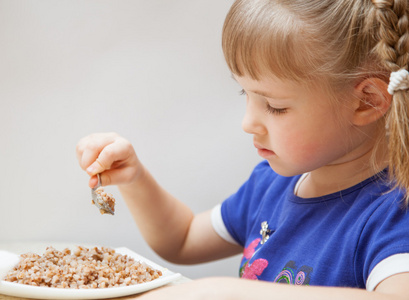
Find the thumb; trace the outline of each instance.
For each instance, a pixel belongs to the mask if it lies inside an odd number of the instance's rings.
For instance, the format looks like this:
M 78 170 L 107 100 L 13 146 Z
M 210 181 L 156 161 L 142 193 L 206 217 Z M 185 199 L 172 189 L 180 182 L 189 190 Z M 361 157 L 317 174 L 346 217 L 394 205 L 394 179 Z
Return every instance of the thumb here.
M 118 146 L 118 141 L 114 143 L 110 144 L 103 148 L 96 159 L 86 170 L 88 174 L 92 176 L 105 171 L 105 170 L 109 170 L 114 162 L 121 159 L 121 154 L 122 156 L 124 155 L 121 150 L 120 143 Z
M 102 165 L 102 164 L 98 158 L 97 157 L 96 161 L 91 164 L 86 170 L 89 175 L 93 176 L 99 173 L 101 173 L 107 169 Z
M 90 188 L 94 188 L 96 187 L 98 183 L 98 179 L 97 176 L 94 175 L 90 177 L 88 185 Z

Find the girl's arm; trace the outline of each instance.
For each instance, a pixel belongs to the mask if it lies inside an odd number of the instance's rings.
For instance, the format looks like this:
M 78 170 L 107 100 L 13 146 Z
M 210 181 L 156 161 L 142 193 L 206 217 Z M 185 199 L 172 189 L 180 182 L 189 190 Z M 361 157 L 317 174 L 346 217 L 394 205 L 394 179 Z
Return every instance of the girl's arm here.
M 403 300 L 409 298 L 409 273 L 402 273 L 389 278 L 380 283 L 374 292 L 370 292 L 360 289 L 349 288 L 306 286 L 298 286 L 281 283 L 275 283 L 253 280 L 233 278 L 207 278 L 194 281 L 184 284 L 162 288 L 148 293 L 137 298 L 141 300 L 165 300 L 188 299 L 192 300 L 199 299 L 219 300 L 272 299 L 292 299 L 315 300 L 374 300 Z
M 133 184 L 125 186 L 119 186 L 120 191 L 126 202 L 133 217 L 144 237 L 152 249 L 165 259 L 175 263 L 191 264 L 209 261 L 233 255 L 239 253 L 243 250 L 241 247 L 227 243 L 214 230 L 211 223 L 210 211 L 199 214 L 195 216 L 191 210 L 184 204 L 175 198 L 162 188 L 154 179 L 146 169 L 142 177 Z
M 220 238 L 211 225 L 210 211 L 195 216 L 187 206 L 175 198 L 160 186 L 149 172 L 139 161 L 131 144 L 126 140 L 114 133 L 108 134 L 95 134 L 84 138 L 77 144 L 77 156 L 81 167 L 91 175 L 89 185 L 92 187 L 96 185 L 96 174 L 100 173 L 102 185 L 116 184 L 129 208 L 132 215 L 146 241 L 152 249 L 165 259 L 175 263 L 181 263 L 188 264 L 208 261 L 236 254 L 242 251 L 241 247 L 229 243 Z

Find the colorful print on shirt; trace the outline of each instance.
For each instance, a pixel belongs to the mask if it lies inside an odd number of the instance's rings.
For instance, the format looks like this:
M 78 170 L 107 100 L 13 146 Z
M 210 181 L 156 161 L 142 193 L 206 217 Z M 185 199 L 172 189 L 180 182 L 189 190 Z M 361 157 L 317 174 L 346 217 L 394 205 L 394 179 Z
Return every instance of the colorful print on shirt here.
M 241 278 L 252 279 L 256 280 L 259 278 L 256 276 L 260 276 L 268 265 L 268 261 L 267 260 L 262 258 L 254 260 L 251 264 L 250 261 L 256 251 L 255 249 L 259 244 L 261 240 L 262 239 L 258 238 L 256 239 L 250 243 L 248 247 L 244 249 L 242 262 L 245 261 L 240 269 L 240 276 Z
M 278 274 L 274 281 L 274 282 L 291 284 L 298 285 L 309 285 L 310 279 L 310 275 L 312 272 L 313 268 L 306 266 L 302 266 L 299 270 L 297 267 L 294 261 L 289 261 L 285 266 L 282 271 Z
M 256 249 L 258 245 L 263 246 L 259 243 L 261 242 L 261 238 L 257 238 L 250 243 L 249 246 L 244 249 L 243 253 L 242 266 L 240 269 L 240 277 L 247 279 L 258 280 L 258 276 L 261 276 L 264 271 L 268 266 L 268 260 L 263 258 L 258 258 L 251 262 L 250 262 L 257 250 Z M 307 266 L 303 266 L 299 269 L 294 261 L 289 261 L 284 267 L 281 272 L 277 275 L 273 281 L 279 283 L 284 283 L 296 285 L 309 285 L 310 280 L 310 276 L 312 272 L 313 268 Z

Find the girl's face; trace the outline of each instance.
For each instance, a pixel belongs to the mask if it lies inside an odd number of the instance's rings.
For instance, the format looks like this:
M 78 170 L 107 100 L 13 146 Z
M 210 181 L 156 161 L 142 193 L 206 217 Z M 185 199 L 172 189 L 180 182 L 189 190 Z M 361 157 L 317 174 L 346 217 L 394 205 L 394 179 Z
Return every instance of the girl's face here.
M 310 90 L 292 81 L 284 81 L 271 77 L 265 77 L 258 81 L 254 80 L 247 76 L 233 76 L 241 86 L 246 94 L 247 100 L 246 112 L 243 121 L 243 127 L 244 131 L 253 135 L 255 147 L 261 157 L 265 158 L 276 172 L 284 176 L 291 176 L 318 169 L 325 166 L 346 163 L 362 155 L 362 149 L 363 137 L 352 123 L 353 112 L 357 109 L 353 107 L 353 101 L 346 99 L 339 104 L 333 104 L 324 93 L 318 89 Z

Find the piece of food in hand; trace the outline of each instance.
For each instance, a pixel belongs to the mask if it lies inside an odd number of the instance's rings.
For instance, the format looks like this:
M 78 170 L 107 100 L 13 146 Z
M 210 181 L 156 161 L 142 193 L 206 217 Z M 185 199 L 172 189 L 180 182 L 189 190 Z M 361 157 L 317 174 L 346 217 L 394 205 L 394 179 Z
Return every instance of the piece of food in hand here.
M 94 191 L 97 195 L 98 207 L 100 207 L 100 213 L 103 214 L 110 213 L 108 214 L 113 214 L 115 210 L 115 200 L 112 194 L 108 193 L 104 191 L 103 187 L 99 187 Z M 95 201 L 93 199 L 91 203 L 95 205 Z
M 120 287 L 149 282 L 162 276 L 162 272 L 151 267 L 144 262 L 140 262 L 131 257 L 117 253 L 114 249 L 103 247 L 86 248 L 78 246 L 72 251 L 67 248 L 62 251 L 58 251 L 52 247 L 48 247 L 43 255 L 31 253 L 21 254 L 20 261 L 5 277 L 5 281 L 34 286 L 50 287 L 55 288 L 78 289 L 103 288 Z

